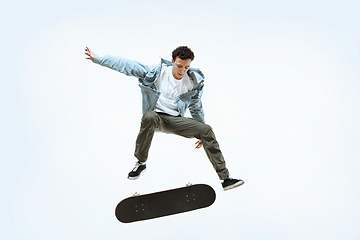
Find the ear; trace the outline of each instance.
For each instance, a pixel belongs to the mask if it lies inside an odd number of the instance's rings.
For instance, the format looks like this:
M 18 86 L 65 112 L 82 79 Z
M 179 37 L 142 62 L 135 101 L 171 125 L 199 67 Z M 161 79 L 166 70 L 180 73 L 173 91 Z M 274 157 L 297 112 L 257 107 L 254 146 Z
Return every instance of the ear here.
M 173 59 L 172 58 L 171 61 L 174 66 L 175 61 Z

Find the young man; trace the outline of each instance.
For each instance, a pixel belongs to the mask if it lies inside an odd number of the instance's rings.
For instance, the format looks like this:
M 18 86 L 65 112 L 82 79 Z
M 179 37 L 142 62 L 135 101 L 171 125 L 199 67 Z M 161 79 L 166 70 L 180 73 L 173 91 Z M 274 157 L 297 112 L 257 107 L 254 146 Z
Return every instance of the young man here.
M 199 69 L 190 68 L 190 65 L 194 58 L 194 54 L 191 49 L 185 46 L 180 46 L 172 52 L 172 62 L 162 59 L 160 64 L 154 67 L 150 67 L 141 63 L 124 58 L 107 55 L 103 57 L 99 57 L 87 47 L 85 48 L 86 59 L 92 60 L 93 62 L 131 76 L 138 78 L 139 85 L 141 89 L 143 101 L 142 104 L 143 115 L 140 130 L 136 142 L 135 156 L 138 160 L 133 170 L 128 174 L 128 178 L 132 180 L 138 179 L 141 173 L 145 171 L 148 154 L 155 130 L 174 134 L 189 138 L 198 138 L 195 148 L 199 149 L 203 146 L 208 157 L 219 177 L 225 190 L 231 189 L 239 186 L 243 184 L 243 180 L 230 178 L 228 169 L 226 168 L 224 159 L 211 127 L 205 123 L 201 99 L 204 85 L 204 76 Z M 192 118 L 184 118 L 186 108 L 190 111 Z

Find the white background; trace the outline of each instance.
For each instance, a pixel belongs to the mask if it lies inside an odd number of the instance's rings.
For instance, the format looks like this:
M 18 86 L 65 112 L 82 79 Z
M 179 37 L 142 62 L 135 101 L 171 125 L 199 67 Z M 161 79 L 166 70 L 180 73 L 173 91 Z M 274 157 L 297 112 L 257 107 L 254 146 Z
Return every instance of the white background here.
M 196 1 L 50 1 L 6 1 L 0 9 L 1 49 L 0 188 L 0 240 L 31 239 L 141 239 L 240 239 L 247 240 L 360 239 L 360 206 L 360 162 L 360 51 L 360 3 L 354 0 L 332 1 L 319 0 L 287 1 Z M 246 184 L 225 193 L 203 150 L 195 150 L 195 140 L 159 133 L 155 134 L 146 171 L 137 182 L 125 179 L 136 160 L 133 154 L 141 117 L 141 95 L 136 80 L 85 60 L 84 50 L 87 45 L 98 55 L 112 54 L 134 59 L 149 65 L 156 65 L 162 57 L 170 60 L 172 50 L 180 45 L 187 45 L 196 53 L 192 66 L 201 69 L 206 77 L 203 102 L 207 123 L 213 127 L 232 176 L 244 179 Z M 210 184 L 217 193 L 216 202 L 209 208 L 158 219 L 123 225 L 113 216 L 117 203 L 135 192 L 146 193 L 183 186 L 188 182 Z

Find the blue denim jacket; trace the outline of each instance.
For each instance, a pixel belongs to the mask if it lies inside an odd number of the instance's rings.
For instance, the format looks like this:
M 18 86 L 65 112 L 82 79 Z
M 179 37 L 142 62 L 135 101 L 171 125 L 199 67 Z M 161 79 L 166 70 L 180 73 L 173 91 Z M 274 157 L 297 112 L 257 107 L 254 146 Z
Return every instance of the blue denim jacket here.
M 161 93 L 157 91 L 153 88 L 153 84 L 157 79 L 160 73 L 161 68 L 164 64 L 167 66 L 171 66 L 172 62 L 162 59 L 161 62 L 156 66 L 148 66 L 136 61 L 130 60 L 122 57 L 118 57 L 107 55 L 103 57 L 95 56 L 93 62 L 120 72 L 125 74 L 128 76 L 132 76 L 138 78 L 139 85 L 141 89 L 142 97 L 142 110 L 143 114 L 148 111 L 152 111 L 154 108 Z M 199 69 L 189 68 L 187 73 L 193 81 L 194 85 L 192 90 L 179 96 L 175 102 L 180 112 L 180 116 L 184 116 L 188 107 L 192 118 L 200 122 L 205 123 L 203 109 L 201 99 L 203 93 L 204 81 L 205 79 L 203 74 Z

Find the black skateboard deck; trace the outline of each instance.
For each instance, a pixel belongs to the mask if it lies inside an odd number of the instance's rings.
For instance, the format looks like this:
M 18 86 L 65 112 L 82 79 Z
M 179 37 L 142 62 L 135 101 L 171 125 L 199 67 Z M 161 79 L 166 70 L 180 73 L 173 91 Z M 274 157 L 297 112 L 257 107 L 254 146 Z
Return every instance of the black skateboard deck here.
M 151 219 L 166 216 L 185 212 L 207 207 L 214 203 L 216 196 L 215 191 L 209 185 L 203 184 L 193 184 L 185 187 L 147 194 L 129 197 L 121 201 L 117 206 L 115 210 L 115 215 L 120 222 L 127 223 L 138 221 Z

